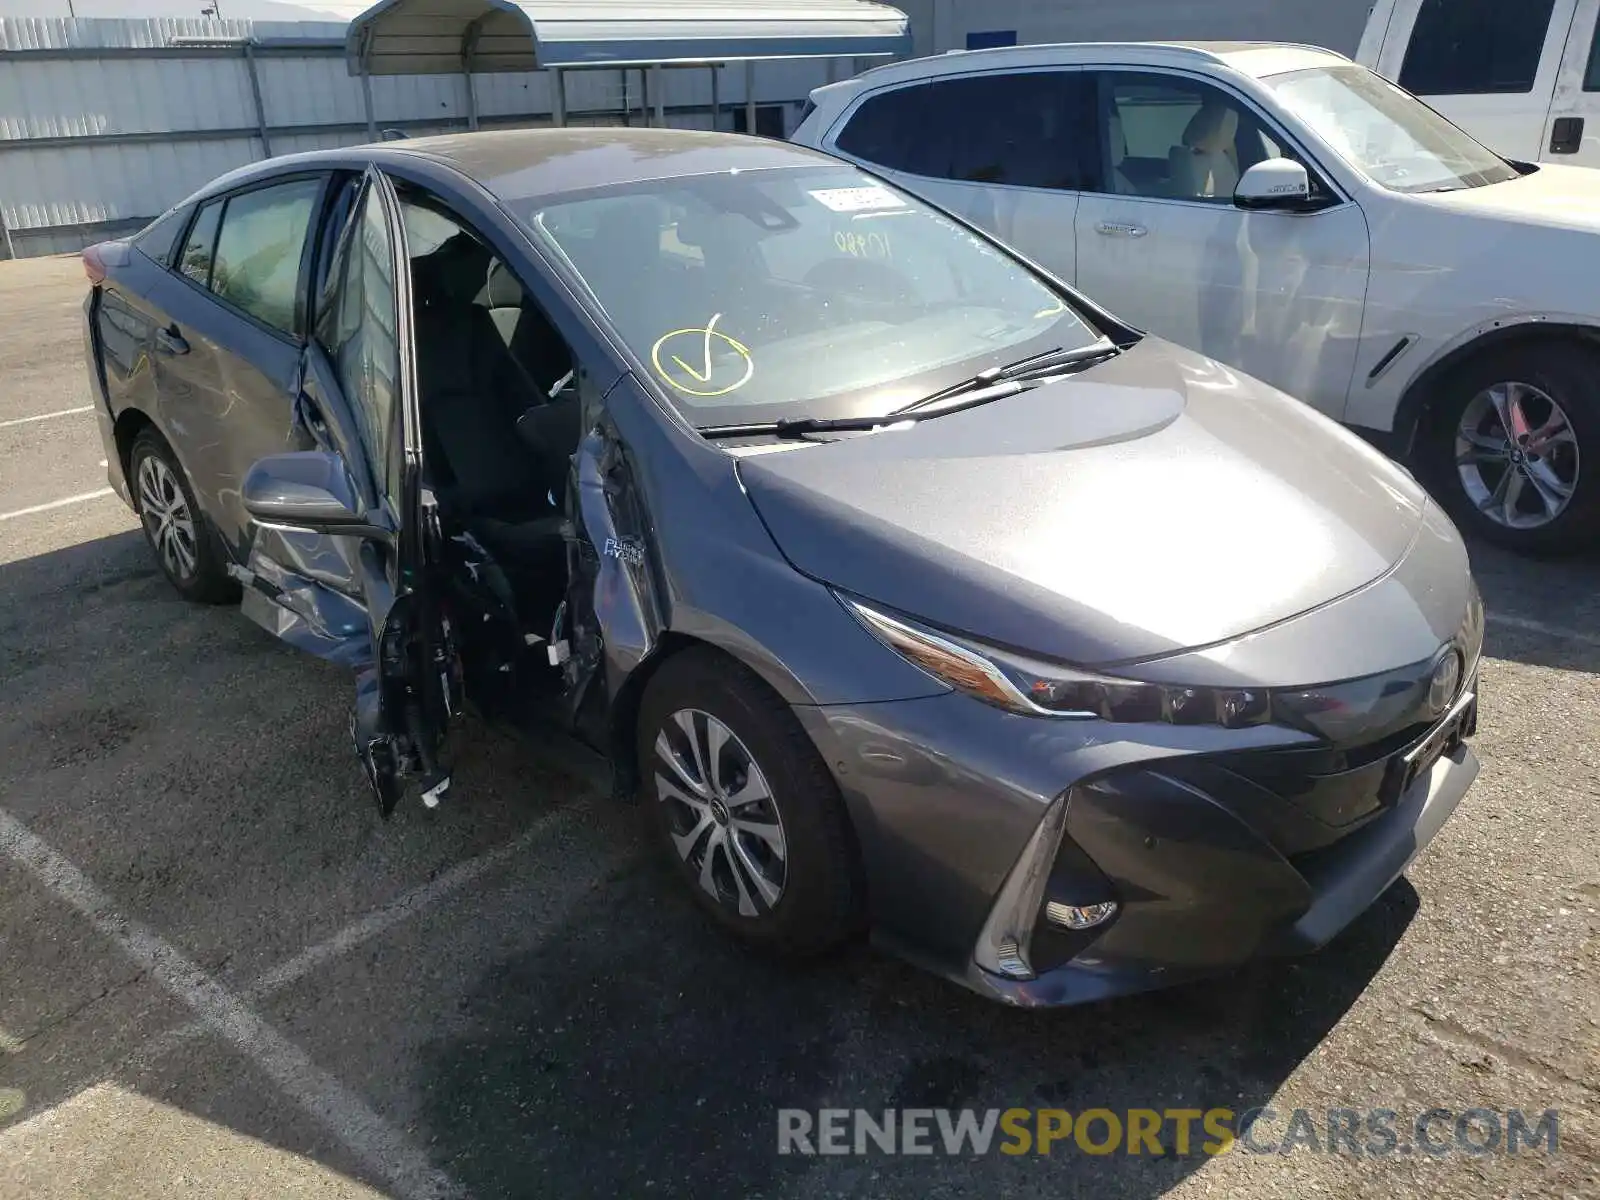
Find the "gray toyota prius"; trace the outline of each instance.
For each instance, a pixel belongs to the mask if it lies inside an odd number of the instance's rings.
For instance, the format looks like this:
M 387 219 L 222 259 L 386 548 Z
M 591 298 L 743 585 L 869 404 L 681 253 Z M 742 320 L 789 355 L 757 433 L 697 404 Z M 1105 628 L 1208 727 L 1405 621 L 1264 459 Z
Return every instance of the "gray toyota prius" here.
M 975 228 L 850 165 L 782 142 L 682 130 L 568 129 L 476 133 L 277 158 L 217 179 L 130 239 L 88 249 L 87 351 L 111 482 L 135 510 L 164 573 L 185 597 L 236 605 L 275 636 L 353 670 L 355 748 L 385 816 L 407 795 L 432 808 L 449 796 L 449 728 L 466 706 L 512 728 L 554 724 L 603 751 L 705 913 L 754 948 L 816 954 L 861 933 L 993 998 L 1025 1006 L 1093 1001 L 1323 945 L 1373 902 L 1433 837 L 1471 784 L 1483 611 L 1457 531 L 1406 472 L 1310 408 L 1218 363 L 1140 333 Z

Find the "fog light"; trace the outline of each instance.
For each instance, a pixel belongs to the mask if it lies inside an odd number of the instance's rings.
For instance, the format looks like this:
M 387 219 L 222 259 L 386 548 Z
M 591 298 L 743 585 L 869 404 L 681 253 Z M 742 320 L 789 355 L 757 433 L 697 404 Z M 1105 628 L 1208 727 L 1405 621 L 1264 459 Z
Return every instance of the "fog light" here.
M 1074 906 L 1052 901 L 1046 905 L 1045 916 L 1050 923 L 1075 931 L 1088 929 L 1104 923 L 1116 914 L 1119 905 L 1115 902 L 1105 902 L 1084 906 Z

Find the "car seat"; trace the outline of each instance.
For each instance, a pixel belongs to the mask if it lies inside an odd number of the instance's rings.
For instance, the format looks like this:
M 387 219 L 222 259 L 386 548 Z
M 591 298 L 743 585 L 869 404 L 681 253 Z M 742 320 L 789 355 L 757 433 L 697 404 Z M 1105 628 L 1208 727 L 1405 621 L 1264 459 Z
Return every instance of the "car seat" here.
M 1169 174 L 1173 198 L 1194 198 L 1233 197 L 1239 178 L 1236 143 L 1239 120 L 1239 111 L 1230 105 L 1209 101 L 1190 120 L 1182 136 L 1182 145 L 1172 148 L 1169 154 Z
M 512 584 L 520 612 L 544 615 L 553 610 L 566 587 L 563 516 L 549 501 L 548 463 L 517 434 L 517 420 L 543 396 L 514 359 L 487 308 L 475 301 L 485 284 L 492 255 L 471 236 L 462 232 L 412 264 L 416 322 L 417 363 L 425 452 L 430 478 L 449 517 L 470 531 L 495 559 Z

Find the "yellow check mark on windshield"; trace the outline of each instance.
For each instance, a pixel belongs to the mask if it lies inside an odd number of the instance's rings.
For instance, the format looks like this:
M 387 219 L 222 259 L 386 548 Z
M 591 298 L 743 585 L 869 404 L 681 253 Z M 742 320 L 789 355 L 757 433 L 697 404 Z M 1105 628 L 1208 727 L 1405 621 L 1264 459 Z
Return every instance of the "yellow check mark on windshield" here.
M 703 352 L 704 366 L 704 373 L 696 370 L 675 354 L 670 356 L 677 365 L 694 378 L 698 382 L 704 383 L 710 379 L 712 373 L 711 354 L 711 341 L 716 323 L 720 318 L 720 312 L 711 318 L 704 330 L 704 348 Z

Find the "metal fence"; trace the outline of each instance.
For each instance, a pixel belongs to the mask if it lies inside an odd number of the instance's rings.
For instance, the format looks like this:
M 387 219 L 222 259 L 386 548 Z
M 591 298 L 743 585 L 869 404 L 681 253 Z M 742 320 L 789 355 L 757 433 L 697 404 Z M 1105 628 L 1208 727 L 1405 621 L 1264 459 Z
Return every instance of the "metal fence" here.
M 275 155 L 366 142 L 394 128 L 409 134 L 549 123 L 554 99 L 550 73 L 361 78 L 347 73 L 343 24 L 192 20 L 78 20 L 0 18 L 0 254 L 15 257 L 70 251 L 139 226 L 213 177 L 242 164 Z M 714 108 L 722 129 L 745 128 L 758 106 L 784 105 L 784 132 L 811 88 L 854 71 L 849 60 L 774 62 L 662 71 L 654 77 L 614 69 L 567 72 L 566 117 L 568 124 L 644 123 L 656 111 L 674 126 L 711 128 Z

